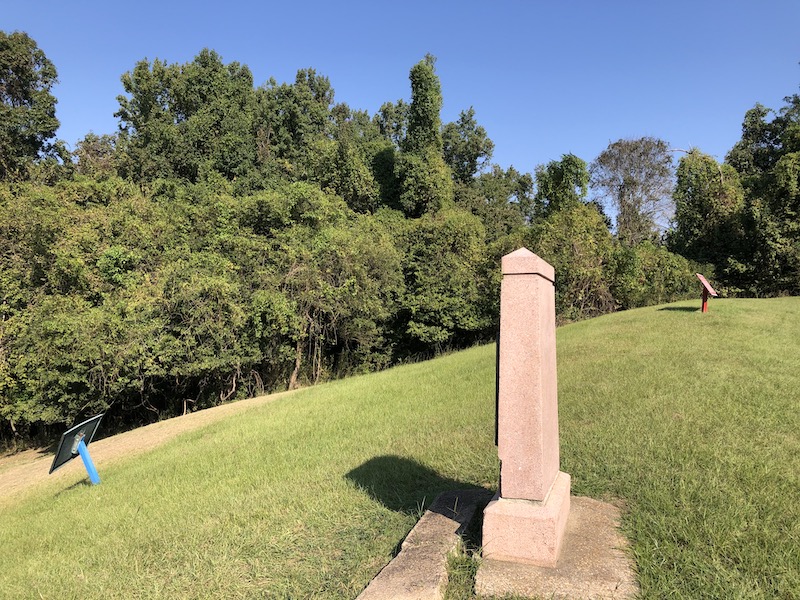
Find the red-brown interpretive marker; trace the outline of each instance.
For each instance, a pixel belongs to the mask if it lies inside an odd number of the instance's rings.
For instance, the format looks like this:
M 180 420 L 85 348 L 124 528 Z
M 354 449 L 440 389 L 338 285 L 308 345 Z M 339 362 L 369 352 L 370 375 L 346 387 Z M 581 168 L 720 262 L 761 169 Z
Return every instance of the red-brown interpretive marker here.
M 708 312 L 708 299 L 709 295 L 714 297 L 718 297 L 717 293 L 702 274 L 696 272 L 696 275 L 700 281 L 703 287 L 702 294 L 702 307 L 701 311 L 704 313 Z

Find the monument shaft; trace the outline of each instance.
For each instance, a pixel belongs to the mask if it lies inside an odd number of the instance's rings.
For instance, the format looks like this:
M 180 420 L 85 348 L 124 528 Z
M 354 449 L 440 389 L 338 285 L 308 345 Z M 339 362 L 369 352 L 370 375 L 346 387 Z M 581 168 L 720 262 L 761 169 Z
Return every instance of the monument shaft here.
M 551 266 L 531 253 L 520 255 L 513 253 L 503 258 L 503 279 L 501 289 L 501 311 L 498 401 L 498 450 L 501 463 L 501 497 L 543 501 L 558 473 L 559 457 L 555 331 L 555 309 L 554 272 Z
M 500 490 L 484 512 L 483 553 L 485 558 L 529 563 L 542 566 L 555 566 L 564 536 L 570 506 L 570 476 L 559 471 L 559 451 L 556 360 L 554 268 L 524 247 L 502 258 L 501 313 L 498 371 L 498 413 L 497 431 L 498 451 L 501 462 Z

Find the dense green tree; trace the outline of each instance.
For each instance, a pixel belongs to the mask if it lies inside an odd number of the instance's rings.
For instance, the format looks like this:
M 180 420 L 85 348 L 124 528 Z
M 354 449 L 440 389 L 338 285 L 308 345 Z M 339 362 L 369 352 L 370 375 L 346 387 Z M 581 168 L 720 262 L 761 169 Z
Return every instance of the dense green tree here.
M 539 255 L 553 265 L 556 273 L 556 311 L 560 321 L 569 321 L 595 316 L 614 310 L 614 302 L 610 289 L 610 276 L 613 257 L 613 246 L 612 237 L 602 217 L 593 206 L 574 201 L 570 202 L 551 212 L 530 231 L 527 243 Z
M 616 232 L 619 239 L 632 246 L 644 240 L 656 237 L 666 225 L 672 213 L 671 195 L 673 187 L 674 175 L 670 150 L 666 142 L 649 136 L 637 139 L 622 139 L 612 143 L 594 160 L 590 167 L 591 185 L 600 197 L 605 199 L 606 205 L 616 210 Z
M 670 249 L 694 261 L 713 264 L 717 275 L 722 276 L 734 261 L 741 259 L 744 251 L 744 194 L 737 172 L 728 164 L 719 165 L 712 157 L 694 149 L 680 159 L 677 170 L 676 187 L 673 195 L 676 208 L 673 229 L 668 232 L 667 240 Z
M 441 122 L 440 114 L 442 105 L 442 96 L 440 82 L 435 72 L 435 58 L 428 53 L 425 58 L 412 67 L 409 76 L 411 87 L 411 102 L 408 109 L 408 117 L 407 132 L 401 146 L 404 151 L 418 154 L 427 149 L 442 150 Z
M 470 107 L 467 111 L 462 111 L 457 122 L 445 124 L 442 133 L 444 159 L 452 171 L 454 180 L 458 183 L 467 184 L 486 166 L 491 159 L 494 147 L 494 143 L 489 138 L 485 129 L 476 122 L 474 109 Z
M 685 258 L 669 251 L 663 246 L 646 239 L 635 246 L 616 242 L 611 269 L 608 278 L 616 306 L 620 310 L 670 302 L 696 297 L 697 291 L 696 267 Z
M 403 268 L 406 282 L 406 292 L 403 298 L 400 319 L 411 349 L 419 351 L 445 347 L 457 341 L 477 337 L 491 327 L 491 317 L 480 310 L 484 305 L 480 275 L 484 246 L 484 230 L 479 220 L 468 212 L 456 209 L 448 209 L 424 216 L 410 223 L 406 230 L 404 244 L 406 248 Z
M 115 136 L 86 135 L 69 162 L 33 159 L 28 182 L 0 182 L 0 438 L 35 435 L 104 409 L 108 420 L 127 427 L 236 398 L 383 367 L 409 358 L 491 339 L 498 313 L 499 257 L 526 244 L 558 267 L 559 319 L 574 319 L 670 297 L 686 273 L 686 261 L 646 242 L 633 246 L 612 243 L 605 217 L 590 203 L 584 204 L 586 165 L 570 154 L 539 169 L 535 199 L 533 177 L 512 167 L 483 169 L 492 145 L 470 110 L 443 129 L 440 121 L 441 89 L 431 56 L 411 68 L 412 102 L 386 103 L 375 117 L 334 102 L 331 82 L 310 69 L 300 71 L 293 83 L 254 88 L 248 68 L 226 63 L 208 49 L 185 65 L 143 61 L 122 78 L 127 95 L 120 99 L 120 133 Z M 787 216 L 797 196 L 798 160 L 787 151 L 770 168 L 784 208 L 770 198 L 748 203 L 744 223 L 773 223 L 777 215 Z
M 123 87 L 130 97 L 118 96 L 120 110 L 114 115 L 120 118 L 120 144 L 124 150 L 123 174 L 138 181 L 146 181 L 161 177 L 171 177 L 176 170 L 171 158 L 177 149 L 180 154 L 177 126 L 177 116 L 171 111 L 170 88 L 176 68 L 168 66 L 166 62 L 155 59 L 151 64 L 144 60 L 137 63 L 133 70 L 122 76 Z
M 116 146 L 117 142 L 116 136 L 106 134 L 99 136 L 93 133 L 89 133 L 82 140 L 78 141 L 76 149 L 73 154 L 76 160 L 76 174 L 99 177 L 116 174 L 117 166 Z
M 74 295 L 48 295 L 30 306 L 14 322 L 15 333 L 14 356 L 12 371 L 19 383 L 3 404 L 4 417 L 11 422 L 52 424 L 65 422 L 79 416 L 105 410 L 124 382 L 120 377 L 122 366 L 119 361 L 122 353 L 117 350 L 124 335 L 121 323 L 107 319 L 103 310 Z
M 771 171 L 782 152 L 781 136 L 782 122 L 771 118 L 773 111 L 757 103 L 753 108 L 746 112 L 742 126 L 742 137 L 727 154 L 726 163 L 734 167 L 750 188 L 756 187 L 764 183 L 760 180 Z
M 447 207 L 452 203 L 453 195 L 453 185 L 449 168 L 445 164 L 440 153 L 433 149 L 428 148 L 418 153 L 403 152 L 395 159 L 395 171 L 399 181 L 399 205 L 409 217 L 418 217 L 428 213 L 432 213 Z
M 456 184 L 455 195 L 457 205 L 468 210 L 478 217 L 484 225 L 487 242 L 492 243 L 518 232 L 525 227 L 527 216 L 531 210 L 533 199 L 533 179 L 530 174 L 517 171 L 513 166 L 505 170 L 494 164 L 489 171 L 481 174 L 468 184 Z
M 388 102 L 383 104 L 373 118 L 373 121 L 378 128 L 382 136 L 393 144 L 398 150 L 407 134 L 409 111 L 409 106 L 404 100 L 400 99 L 396 103 Z
M 294 84 L 278 84 L 273 78 L 257 90 L 257 106 L 254 126 L 257 145 L 258 159 L 261 164 L 276 163 L 292 180 L 305 177 L 309 168 L 308 161 L 313 151 L 314 143 L 329 135 L 332 123 L 330 112 L 334 97 L 334 91 L 328 78 L 317 74 L 314 69 L 302 69 L 297 72 Z
M 589 181 L 589 174 L 586 162 L 572 154 L 566 154 L 558 161 L 551 161 L 545 166 L 538 166 L 535 172 L 536 189 L 532 219 L 545 218 L 554 212 L 577 205 L 583 202 L 587 194 Z
M 409 217 L 418 217 L 427 213 L 435 212 L 450 205 L 453 199 L 453 184 L 450 170 L 443 158 L 440 114 L 442 102 L 441 87 L 434 69 L 435 59 L 428 55 L 412 68 L 409 76 L 411 83 L 412 97 L 408 112 L 408 124 L 407 133 L 401 145 L 402 151 L 395 161 L 395 173 L 399 182 L 399 204 Z
M 796 94 L 785 98 L 785 106 L 774 112 L 758 104 L 746 113 L 742 128 L 742 137 L 727 155 L 726 160 L 740 175 L 744 189 L 745 199 L 743 214 L 745 251 L 730 268 L 730 284 L 750 294 L 800 293 L 800 167 L 800 97 Z
M 369 165 L 363 141 L 358 138 L 357 124 L 350 120 L 344 120 L 336 125 L 333 139 L 321 138 L 314 143 L 314 149 L 309 158 L 310 169 L 313 178 L 325 188 L 342 197 L 348 205 L 357 212 L 366 213 L 372 212 L 378 208 L 380 203 L 380 187 Z
M 132 71 L 121 76 L 124 89 L 129 96 L 118 96 L 120 107 L 116 114 L 120 121 L 121 170 L 124 174 L 138 181 L 151 181 L 158 178 L 176 177 L 194 182 L 214 170 L 230 180 L 246 174 L 253 168 L 256 158 L 256 143 L 252 134 L 255 103 L 252 75 L 247 67 L 235 62 L 225 65 L 217 53 L 204 48 L 192 62 L 182 65 L 166 63 L 157 59 L 151 63 L 145 60 L 139 62 Z
M 355 216 L 338 197 L 327 195 L 307 184 L 295 184 L 291 192 L 296 197 L 295 206 L 302 207 L 292 225 L 275 236 L 272 255 L 281 278 L 281 288 L 293 304 L 299 328 L 291 332 L 295 346 L 295 364 L 288 383 L 290 388 L 296 385 L 303 372 L 303 365 L 308 364 L 307 375 L 311 381 L 317 381 L 334 370 L 337 354 L 342 368 L 352 368 L 353 364 L 375 361 L 374 355 L 385 343 L 384 326 L 392 314 L 402 288 L 400 257 L 386 230 L 377 222 L 366 216 Z M 319 220 L 320 209 L 326 213 L 327 218 Z M 385 350 L 378 364 L 385 363 Z
M 37 158 L 60 151 L 52 141 L 59 126 L 55 113 L 56 98 L 51 94 L 51 89 L 57 82 L 56 68 L 34 41 L 25 33 L 19 32 L 7 33 L 0 30 L 0 181 L 21 178 L 27 175 L 26 170 Z

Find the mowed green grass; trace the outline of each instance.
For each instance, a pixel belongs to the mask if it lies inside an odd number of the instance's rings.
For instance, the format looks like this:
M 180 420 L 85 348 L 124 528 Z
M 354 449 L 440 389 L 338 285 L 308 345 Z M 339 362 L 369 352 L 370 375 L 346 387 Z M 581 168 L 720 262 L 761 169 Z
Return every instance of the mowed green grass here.
M 427 504 L 443 489 L 492 484 L 497 469 L 493 443 L 494 365 L 489 348 L 478 348 L 463 354 L 300 391 L 178 439 L 150 453 L 107 468 L 98 463 L 101 485 L 50 486 L 3 510 L 0 537 L 0 596 L 15 598 L 354 598 L 388 560 Z M 80 480 L 82 464 L 69 465 Z
M 800 598 L 800 298 L 762 300 L 711 300 L 709 314 L 694 310 L 700 302 L 688 302 L 615 314 L 559 330 L 562 468 L 573 475 L 573 494 L 622 498 L 628 509 L 622 526 L 631 542 L 644 598 Z
M 145 455 L 106 466 L 97 464 L 103 483 L 95 488 L 84 483 L 76 464 L 75 486 L 48 484 L 2 508 L 0 515 L 0 596 L 12 598 L 354 598 L 389 559 L 426 504 L 445 489 L 496 485 L 498 466 L 494 444 L 494 346 L 485 346 L 426 362 L 303 390 L 181 437 Z M 573 494 L 624 501 L 623 529 L 630 542 L 644 598 L 800 598 L 800 298 L 766 300 L 712 300 L 710 314 L 699 314 L 696 302 L 628 311 L 558 329 L 559 401 L 562 469 L 572 475 Z

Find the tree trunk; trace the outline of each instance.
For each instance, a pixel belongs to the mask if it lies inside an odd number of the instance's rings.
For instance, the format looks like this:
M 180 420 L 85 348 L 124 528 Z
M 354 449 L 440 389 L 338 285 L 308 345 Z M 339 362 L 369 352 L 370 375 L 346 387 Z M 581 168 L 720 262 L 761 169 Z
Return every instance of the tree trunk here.
M 300 339 L 298 339 L 296 345 L 296 349 L 295 364 L 294 369 L 291 375 L 289 380 L 288 389 L 291 390 L 296 388 L 298 378 L 301 365 L 302 356 L 303 348 L 302 343 Z

